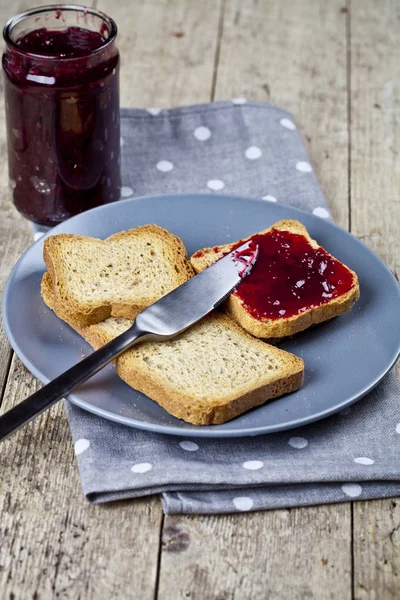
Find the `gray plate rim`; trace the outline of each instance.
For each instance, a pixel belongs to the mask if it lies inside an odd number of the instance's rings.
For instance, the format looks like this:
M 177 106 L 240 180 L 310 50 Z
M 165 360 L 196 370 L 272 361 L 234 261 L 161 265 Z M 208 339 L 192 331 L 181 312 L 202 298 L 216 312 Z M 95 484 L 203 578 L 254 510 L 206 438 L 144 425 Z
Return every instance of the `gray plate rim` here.
M 291 420 L 281 424 L 247 428 L 241 427 L 234 430 L 218 430 L 218 426 L 210 426 L 206 429 L 200 426 L 189 429 L 174 426 L 149 423 L 126 417 L 101 409 L 81 400 L 73 393 L 65 398 L 81 408 L 98 416 L 117 423 L 144 430 L 178 436 L 220 438 L 247 437 L 279 432 L 292 429 L 318 421 L 337 413 L 358 401 L 377 386 L 388 372 L 392 369 L 400 355 L 400 338 L 398 345 L 386 367 L 379 372 L 377 376 L 355 394 L 340 403 L 309 416 Z M 8 297 L 12 288 L 14 277 L 22 261 L 47 236 L 57 234 L 58 230 L 66 225 L 82 218 L 86 218 L 90 213 L 110 210 L 114 204 L 107 204 L 92 209 L 79 214 L 56 226 L 30 245 L 19 258 L 10 273 L 4 289 L 2 301 L 2 316 L 5 332 L 12 348 L 20 360 L 35 377 L 43 384 L 47 384 L 50 380 L 25 354 L 22 347 L 17 341 L 9 325 L 7 314 Z M 199 198 L 216 198 L 215 194 L 199 193 L 168 193 L 128 198 L 118 201 L 118 205 L 132 203 L 145 200 L 150 203 L 152 199 L 162 198 L 166 200 L 179 198 L 183 200 L 189 196 Z M 397 287 L 400 306 L 400 287 L 394 275 L 381 258 L 361 240 L 332 222 L 324 220 L 325 224 L 343 234 L 351 237 L 364 247 L 374 258 L 393 280 Z M 304 214 L 317 224 L 321 222 L 321 218 L 311 213 L 295 207 L 274 203 L 274 206 L 280 206 L 291 211 L 295 215 L 299 215 L 299 221 Z M 259 199 L 232 194 L 220 194 L 217 198 L 227 200 L 234 199 L 249 202 L 261 203 Z

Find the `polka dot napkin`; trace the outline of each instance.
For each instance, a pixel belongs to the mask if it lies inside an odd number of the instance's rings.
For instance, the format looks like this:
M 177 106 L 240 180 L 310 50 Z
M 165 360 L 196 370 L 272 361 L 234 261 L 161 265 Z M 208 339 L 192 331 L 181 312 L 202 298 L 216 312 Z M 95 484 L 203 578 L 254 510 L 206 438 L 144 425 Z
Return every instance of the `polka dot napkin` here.
M 294 431 L 244 439 L 219 440 L 178 438 L 131 429 L 102 419 L 66 403 L 84 493 L 90 502 L 102 502 L 161 493 L 165 513 L 217 513 L 268 509 L 400 495 L 400 384 L 392 372 L 369 396 L 336 416 Z M 257 197 L 260 201 L 288 203 L 312 212 L 323 219 L 331 217 L 292 117 L 280 108 L 239 98 L 232 101 L 174 109 L 122 110 L 122 198 L 160 193 L 189 192 L 231 193 Z

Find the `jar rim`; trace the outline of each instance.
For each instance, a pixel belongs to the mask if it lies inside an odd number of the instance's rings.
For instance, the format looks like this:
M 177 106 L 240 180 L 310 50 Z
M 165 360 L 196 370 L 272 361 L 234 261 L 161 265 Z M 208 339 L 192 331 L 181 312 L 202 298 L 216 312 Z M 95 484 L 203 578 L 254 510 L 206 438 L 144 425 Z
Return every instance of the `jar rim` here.
M 96 9 L 82 5 L 62 4 L 54 4 L 33 8 L 20 13 L 10 18 L 5 25 L 3 29 L 3 38 L 7 46 L 11 46 L 13 50 L 24 56 L 42 60 L 73 61 L 78 61 L 103 51 L 106 48 L 112 44 L 116 38 L 118 30 L 115 21 L 105 13 Z M 78 12 L 93 15 L 100 18 L 109 26 L 110 32 L 109 37 L 99 46 L 92 50 L 88 50 L 87 54 L 73 57 L 55 55 L 39 54 L 22 49 L 11 37 L 11 32 L 14 26 L 24 19 L 31 16 L 50 11 L 51 10 Z

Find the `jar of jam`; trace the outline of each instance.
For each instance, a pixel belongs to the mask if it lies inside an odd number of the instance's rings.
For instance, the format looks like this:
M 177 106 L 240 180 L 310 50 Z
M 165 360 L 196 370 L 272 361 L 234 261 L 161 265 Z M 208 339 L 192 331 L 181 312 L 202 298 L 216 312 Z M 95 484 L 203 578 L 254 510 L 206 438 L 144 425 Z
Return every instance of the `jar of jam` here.
M 19 212 L 29 219 L 42 225 L 52 226 L 85 210 L 120 199 L 119 57 L 116 43 L 117 27 L 113 20 L 99 11 L 84 7 L 69 5 L 58 5 L 30 10 L 13 18 L 6 24 L 3 34 L 6 45 L 3 62 L 10 183 L 14 203 Z

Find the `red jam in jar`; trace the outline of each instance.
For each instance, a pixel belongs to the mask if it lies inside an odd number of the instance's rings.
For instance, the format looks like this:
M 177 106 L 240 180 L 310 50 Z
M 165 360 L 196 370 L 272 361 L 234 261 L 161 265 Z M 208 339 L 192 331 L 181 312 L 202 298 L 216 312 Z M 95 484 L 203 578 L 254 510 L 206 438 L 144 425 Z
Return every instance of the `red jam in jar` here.
M 250 240 L 259 247 L 257 260 L 248 276 L 237 287 L 235 293 L 252 316 L 259 320 L 285 318 L 301 314 L 307 309 L 319 306 L 350 291 L 355 282 L 350 270 L 320 247 L 314 248 L 304 236 L 274 229 L 265 234 L 255 234 Z M 232 249 L 239 247 L 244 241 L 239 241 Z
M 33 9 L 10 20 L 3 31 L 6 47 L 3 58 L 10 183 L 15 206 L 25 217 L 40 224 L 51 226 L 90 208 L 118 200 L 120 195 L 119 57 L 115 42 L 117 31 L 114 21 L 102 13 L 85 7 L 66 5 Z

